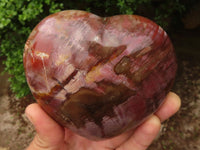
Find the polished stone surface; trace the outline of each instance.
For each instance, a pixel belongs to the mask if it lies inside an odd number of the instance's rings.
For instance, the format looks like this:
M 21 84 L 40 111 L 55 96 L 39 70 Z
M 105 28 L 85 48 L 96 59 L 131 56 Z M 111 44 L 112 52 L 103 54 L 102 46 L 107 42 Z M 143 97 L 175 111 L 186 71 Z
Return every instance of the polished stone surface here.
M 71 10 L 69 11 L 63 11 L 49 16 L 42 20 L 35 28 L 30 35 L 25 45 L 24 58 L 24 64 L 27 81 L 32 92 L 37 101 L 48 114 L 62 125 L 81 135 L 90 139 L 99 140 L 116 136 L 129 129 L 134 128 L 141 123 L 147 117 L 158 109 L 167 93 L 168 93 L 173 83 L 177 67 L 173 46 L 165 31 L 155 23 L 143 17 L 134 15 L 120 15 L 111 17 L 103 18 L 87 12 L 81 11 Z

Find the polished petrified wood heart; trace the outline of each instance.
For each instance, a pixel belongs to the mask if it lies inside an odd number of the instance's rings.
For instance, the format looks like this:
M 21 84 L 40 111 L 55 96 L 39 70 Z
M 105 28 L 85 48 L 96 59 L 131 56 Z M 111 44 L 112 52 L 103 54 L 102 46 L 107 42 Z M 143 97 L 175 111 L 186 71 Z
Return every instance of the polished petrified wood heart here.
M 37 101 L 46 112 L 54 119 L 62 125 L 81 135 L 94 140 L 110 138 L 120 134 L 129 129 L 134 128 L 157 109 L 161 104 L 164 98 L 169 91 L 173 83 L 177 66 L 172 44 L 165 31 L 155 23 L 143 17 L 132 15 L 120 15 L 111 17 L 103 18 L 87 12 L 81 11 L 71 10 L 69 11 L 63 11 L 49 16 L 42 20 L 35 28 L 30 35 L 25 46 L 24 59 L 24 63 L 27 81 L 32 92 Z

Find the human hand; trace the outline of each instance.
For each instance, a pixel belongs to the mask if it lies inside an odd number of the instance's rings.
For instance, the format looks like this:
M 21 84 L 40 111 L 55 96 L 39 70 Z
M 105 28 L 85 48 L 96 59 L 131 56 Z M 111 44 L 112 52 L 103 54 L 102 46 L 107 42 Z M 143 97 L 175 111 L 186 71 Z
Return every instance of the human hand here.
M 181 103 L 180 98 L 174 93 L 170 92 L 165 99 L 164 103 L 162 105 L 158 110 L 136 129 L 130 130 L 114 138 L 102 141 L 92 141 L 78 135 L 67 129 L 62 127 L 58 124 L 45 113 L 38 104 L 32 104 L 27 107 L 25 112 L 27 116 L 34 126 L 37 132 L 35 137 L 27 149 L 28 150 L 146 150 L 148 147 L 156 137 L 160 129 L 161 123 L 170 117 L 178 111 L 180 107 Z

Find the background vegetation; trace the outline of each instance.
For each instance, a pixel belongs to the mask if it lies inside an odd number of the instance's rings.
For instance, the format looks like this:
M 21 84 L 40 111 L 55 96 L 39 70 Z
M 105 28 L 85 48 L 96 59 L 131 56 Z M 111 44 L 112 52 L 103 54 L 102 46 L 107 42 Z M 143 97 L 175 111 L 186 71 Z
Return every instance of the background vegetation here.
M 26 82 L 23 65 L 23 53 L 24 45 L 28 36 L 35 25 L 41 21 L 42 19 L 50 14 L 63 10 L 70 9 L 76 9 L 89 11 L 98 15 L 103 16 L 110 16 L 120 14 L 136 14 L 145 16 L 155 21 L 165 29 L 169 31 L 177 30 L 175 29 L 182 27 L 181 20 L 182 16 L 188 11 L 190 11 L 191 6 L 195 4 L 199 0 L 132 0 L 106 0 L 102 1 L 96 0 L 74 0 L 72 1 L 68 0 L 64 1 L 60 0 L 1 0 L 0 3 L 0 55 L 3 59 L 3 63 L 5 66 L 5 71 L 10 74 L 9 82 L 10 81 L 11 90 L 15 93 L 17 97 L 22 97 L 30 93 L 29 89 Z

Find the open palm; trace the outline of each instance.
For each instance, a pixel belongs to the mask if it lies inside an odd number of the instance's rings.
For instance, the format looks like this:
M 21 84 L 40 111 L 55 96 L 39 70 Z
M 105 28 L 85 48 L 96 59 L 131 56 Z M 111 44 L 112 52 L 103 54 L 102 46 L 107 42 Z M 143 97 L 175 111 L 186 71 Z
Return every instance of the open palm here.
M 62 127 L 58 124 L 45 113 L 38 104 L 33 104 L 29 105 L 26 109 L 26 114 L 27 116 L 34 126 L 37 132 L 36 136 L 27 149 L 28 150 L 145 150 L 151 143 L 155 138 L 159 132 L 160 128 L 162 122 L 170 117 L 177 112 L 180 107 L 181 102 L 179 97 L 174 93 L 170 92 L 167 96 L 162 106 L 158 110 L 157 112 L 152 115 L 142 124 L 137 128 L 133 130 L 130 130 L 114 138 L 102 141 L 92 141 L 82 137 L 65 128 Z

